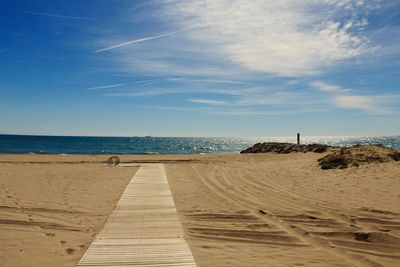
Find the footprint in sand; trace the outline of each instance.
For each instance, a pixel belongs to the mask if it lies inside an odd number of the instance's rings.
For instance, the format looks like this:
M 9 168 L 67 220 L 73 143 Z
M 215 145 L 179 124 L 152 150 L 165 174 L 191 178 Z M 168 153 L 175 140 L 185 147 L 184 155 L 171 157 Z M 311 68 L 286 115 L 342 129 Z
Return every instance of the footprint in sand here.
M 65 250 L 68 255 L 70 255 L 74 254 L 75 250 L 76 249 L 68 248 Z
M 56 235 L 53 233 L 43 233 L 47 236 L 49 237 L 53 237 Z

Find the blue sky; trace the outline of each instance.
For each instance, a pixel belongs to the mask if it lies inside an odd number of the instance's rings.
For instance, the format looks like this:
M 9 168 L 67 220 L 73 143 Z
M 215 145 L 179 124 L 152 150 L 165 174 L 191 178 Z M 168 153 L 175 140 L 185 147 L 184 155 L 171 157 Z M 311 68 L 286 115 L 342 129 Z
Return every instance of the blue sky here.
M 1 0 L 0 8 L 0 133 L 26 134 L 131 136 L 136 135 L 171 136 L 286 136 L 301 132 L 306 135 L 400 135 L 400 1 L 333 0 L 283 1 L 258 0 L 128 1 L 117 0 L 97 1 Z

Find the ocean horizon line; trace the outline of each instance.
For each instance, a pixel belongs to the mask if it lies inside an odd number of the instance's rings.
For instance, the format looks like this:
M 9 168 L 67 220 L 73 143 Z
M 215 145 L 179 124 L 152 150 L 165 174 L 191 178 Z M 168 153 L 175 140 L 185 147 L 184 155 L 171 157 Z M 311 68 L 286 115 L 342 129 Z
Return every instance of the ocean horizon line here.
M 275 135 L 253 136 L 184 136 L 164 135 L 166 136 L 160 135 L 74 135 L 52 134 L 24 134 L 4 133 L 0 133 L 0 136 L 19 136 L 42 137 L 72 137 L 95 138 L 296 138 L 297 132 L 292 135 Z M 304 135 L 300 133 L 301 137 L 308 138 L 318 137 L 325 138 L 351 137 L 364 137 L 368 138 L 377 137 L 400 137 L 400 133 L 398 134 L 387 134 L 375 135 L 371 134 L 363 135 L 339 135 L 341 134 L 335 135 Z

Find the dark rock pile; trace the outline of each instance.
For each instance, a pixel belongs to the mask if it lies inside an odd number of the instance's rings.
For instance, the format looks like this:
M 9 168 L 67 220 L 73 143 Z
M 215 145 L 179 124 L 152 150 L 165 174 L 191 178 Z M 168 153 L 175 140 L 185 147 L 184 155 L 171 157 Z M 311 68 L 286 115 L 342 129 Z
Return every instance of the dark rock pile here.
M 290 143 L 268 142 L 266 143 L 258 143 L 253 146 L 242 151 L 239 153 L 266 153 L 271 152 L 281 154 L 283 154 L 295 152 L 302 152 L 304 153 L 309 152 L 322 153 L 327 151 L 330 147 L 326 145 L 317 144 L 299 145 Z
M 364 164 L 375 163 L 383 163 L 395 161 L 400 161 L 400 151 L 382 146 L 383 145 L 366 145 L 364 146 L 357 146 L 345 148 L 338 148 L 334 149 L 331 153 L 318 160 L 321 169 L 342 169 L 354 166 L 357 167 Z

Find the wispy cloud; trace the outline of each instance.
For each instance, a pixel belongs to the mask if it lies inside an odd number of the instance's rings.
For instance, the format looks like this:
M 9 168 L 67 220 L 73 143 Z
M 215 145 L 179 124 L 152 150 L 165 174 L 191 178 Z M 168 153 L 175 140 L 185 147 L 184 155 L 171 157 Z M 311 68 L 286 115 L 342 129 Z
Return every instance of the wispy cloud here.
M 106 85 L 93 87 L 86 88 L 86 90 L 95 90 L 102 89 L 115 88 L 124 86 L 127 84 L 121 83 L 117 84 Z
M 362 1 L 318 1 L 314 0 L 308 1 L 287 0 L 283 1 L 272 1 L 222 0 L 218 1 L 210 0 L 178 1 L 173 0 L 168 2 L 165 13 L 173 22 L 182 27 L 189 25 L 195 25 L 195 29 L 185 34 L 188 38 L 198 43 L 211 44 L 215 47 L 217 52 L 242 67 L 250 70 L 286 76 L 312 75 L 320 72 L 323 68 L 327 68 L 346 60 L 357 58 L 368 52 L 370 48 L 369 40 L 362 34 L 362 30 L 367 21 L 364 16 L 370 7 Z
M 120 97 L 150 97 L 166 95 L 181 95 L 181 99 L 187 102 L 201 105 L 203 107 L 211 106 L 220 108 L 216 114 L 224 114 L 224 110 L 229 110 L 229 114 L 236 114 L 230 109 L 235 108 L 241 109 L 246 108 L 246 112 L 241 112 L 242 115 L 246 114 L 251 115 L 251 110 L 256 111 L 253 115 L 259 113 L 258 108 L 274 109 L 267 112 L 262 112 L 259 114 L 273 114 L 278 111 L 284 114 L 295 114 L 297 109 L 301 113 L 305 110 L 328 110 L 333 107 L 343 109 L 360 111 L 367 114 L 383 115 L 392 113 L 390 107 L 393 99 L 397 99 L 400 97 L 388 96 L 364 95 L 356 92 L 357 90 L 345 88 L 340 86 L 321 81 L 314 81 L 307 84 L 321 93 L 316 94 L 311 92 L 299 92 L 281 89 L 277 90 L 273 88 L 267 90 L 261 87 L 249 88 L 211 88 L 207 87 L 189 88 L 181 86 L 168 88 L 164 87 L 140 88 L 106 93 L 105 96 Z M 195 97 L 187 98 L 187 95 L 204 94 L 219 96 L 215 98 L 197 98 Z M 91 88 L 92 90 L 97 89 L 118 87 L 118 85 L 101 86 Z M 141 81 L 139 81 L 139 85 L 143 85 Z M 290 109 L 289 113 L 285 111 Z
M 192 98 L 194 99 L 188 99 L 187 101 L 189 102 L 201 104 L 214 105 L 219 105 L 217 106 L 225 105 L 229 105 L 229 103 L 225 101 L 210 99 Z
M 334 104 L 339 107 L 347 109 L 356 109 L 364 111 L 368 113 L 379 115 L 386 115 L 392 113 L 386 108 L 379 105 L 381 104 L 377 101 L 379 98 L 373 96 L 351 95 L 338 95 L 333 98 Z
M 302 109 L 292 110 L 288 109 L 284 110 L 257 110 L 246 108 L 223 108 L 225 109 L 218 108 L 214 108 L 208 107 L 210 108 L 202 108 L 201 110 L 207 113 L 214 115 L 230 116 L 237 117 L 237 116 L 244 117 L 254 117 L 277 116 L 284 116 L 295 115 L 301 113 L 319 112 L 322 110 L 309 108 L 307 109 Z
M 212 0 L 195 0 L 187 1 L 169 0 L 160 4 L 162 22 L 170 28 L 185 29 L 125 42 L 107 40 L 107 44 L 118 43 L 95 52 L 113 50 L 109 57 L 119 63 L 120 70 L 129 74 L 142 75 L 144 80 L 129 84 L 131 88 L 107 93 L 108 96 L 128 97 L 157 96 L 172 94 L 184 105 L 188 102 L 197 104 L 192 106 L 218 109 L 220 114 L 226 113 L 235 114 L 239 108 L 242 114 L 294 114 L 303 110 L 319 110 L 344 109 L 366 114 L 384 114 L 390 112 L 390 108 L 384 106 L 387 101 L 374 94 L 369 94 L 356 86 L 352 88 L 322 81 L 320 76 L 335 81 L 335 77 L 329 75 L 330 70 L 338 71 L 339 67 L 350 68 L 349 62 L 356 64 L 376 52 L 377 46 L 369 38 L 370 31 L 368 16 L 377 5 L 371 5 L 370 1 L 348 0 L 311 0 L 307 1 L 287 0 L 282 1 Z M 162 40 L 156 40 L 178 33 L 182 33 L 168 40 L 168 45 Z M 128 45 L 153 40 L 145 45 Z M 123 49 L 115 49 L 123 46 L 130 46 Z M 291 112 L 283 112 L 288 108 Z
M 349 90 L 336 85 L 325 83 L 327 82 L 319 81 L 314 81 L 309 83 L 309 85 L 315 89 L 316 89 L 323 92 L 338 93 L 343 93 L 349 91 Z
M 187 112 L 191 112 L 196 111 L 192 108 L 183 107 L 169 106 L 148 106 L 145 108 L 156 109 L 172 111 L 176 111 L 180 112 L 184 111 Z
M 211 83 L 215 83 L 232 84 L 249 85 L 256 85 L 256 83 L 251 82 L 247 82 L 231 80 L 224 80 L 206 79 L 192 79 L 184 78 L 184 80 L 189 81 L 196 82 Z
M 183 112 L 202 112 L 206 114 L 213 115 L 232 117 L 254 117 L 277 116 L 284 116 L 295 115 L 301 113 L 306 113 L 319 112 L 324 110 L 316 109 L 312 109 L 290 110 L 254 110 L 246 108 L 226 107 L 221 108 L 221 107 L 204 106 L 196 107 L 187 107 L 165 106 L 152 106 L 147 108 L 172 111 Z
M 245 85 L 255 85 L 258 83 L 251 82 L 232 80 L 226 80 L 206 79 L 196 79 L 184 77 L 175 77 L 171 78 L 147 80 L 137 81 L 133 83 L 138 84 L 144 84 L 146 85 L 158 83 L 166 83 L 164 82 L 173 83 L 209 83 L 224 84 Z
M 115 84 L 92 87 L 86 89 L 86 90 L 109 89 L 116 89 L 113 91 L 108 91 L 107 96 L 125 96 L 129 97 L 136 96 L 142 96 L 174 94 L 203 93 L 208 93 L 226 95 L 245 95 L 260 91 L 260 88 L 257 88 L 256 83 L 232 80 L 221 80 L 199 79 L 195 79 L 183 77 L 171 77 L 169 78 L 149 79 Z M 215 84 L 219 86 L 212 87 L 206 83 Z M 120 90 L 122 86 L 126 87 L 122 91 Z
M 97 53 L 110 50 L 121 47 L 134 44 L 152 40 L 166 37 L 179 33 L 189 30 L 192 27 L 185 27 L 184 29 L 176 31 L 174 31 L 162 34 L 152 36 L 138 39 L 133 40 L 121 43 L 108 47 L 100 49 L 95 51 L 95 53 Z
M 162 87 L 140 88 L 126 90 L 122 92 L 118 92 L 106 93 L 105 96 L 120 97 L 134 97 L 151 96 L 170 95 L 174 94 L 179 95 L 184 95 L 196 93 L 205 93 L 219 95 L 234 96 L 238 96 L 247 95 L 256 91 L 258 89 L 249 88 L 239 89 L 233 88 L 235 89 L 225 88 L 212 88 L 206 87 L 194 88 L 182 87 L 178 87 L 168 88 Z
M 93 21 L 96 19 L 85 17 L 71 16 L 58 14 L 52 13 L 35 12 L 31 11 L 18 11 L 21 13 L 32 15 L 50 17 L 60 18 L 64 19 L 81 20 L 89 20 Z
M 381 115 L 390 114 L 391 112 L 387 106 L 390 98 L 383 96 L 364 95 L 358 94 L 353 90 L 321 81 L 316 81 L 308 83 L 310 86 L 322 92 L 329 93 L 328 98 L 333 105 L 340 108 L 345 109 L 350 109 L 362 111 L 366 113 L 371 114 Z

